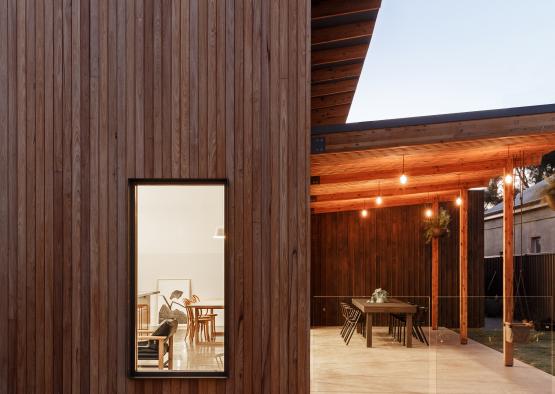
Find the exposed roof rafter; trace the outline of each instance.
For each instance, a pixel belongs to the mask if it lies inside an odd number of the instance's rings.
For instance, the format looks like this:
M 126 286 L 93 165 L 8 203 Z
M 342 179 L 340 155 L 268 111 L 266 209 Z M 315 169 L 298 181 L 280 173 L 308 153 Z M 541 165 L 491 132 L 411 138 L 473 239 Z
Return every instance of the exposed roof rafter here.
M 368 49 L 381 1 L 377 0 L 361 0 L 353 1 L 331 0 L 312 0 L 312 29 L 311 44 L 312 98 L 339 94 L 343 94 L 336 103 L 333 99 L 327 100 L 324 105 L 318 100 L 312 100 L 315 104 L 312 108 L 312 125 L 321 125 L 345 122 Z

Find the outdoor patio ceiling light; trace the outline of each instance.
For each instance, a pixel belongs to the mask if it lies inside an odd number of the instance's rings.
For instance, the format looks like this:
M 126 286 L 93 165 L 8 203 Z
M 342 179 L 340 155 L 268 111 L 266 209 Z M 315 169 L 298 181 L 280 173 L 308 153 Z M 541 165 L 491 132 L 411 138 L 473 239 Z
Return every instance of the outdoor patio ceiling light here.
M 431 209 L 430 208 L 426 209 L 425 214 L 425 215 L 427 218 L 431 218 L 433 215 L 433 213 Z
M 400 177 L 400 183 L 403 185 L 407 183 L 408 179 L 406 175 L 405 176 L 404 165 L 404 156 L 403 154 L 402 167 L 402 175 Z
M 368 211 L 365 209 L 364 208 L 361 212 L 361 217 L 366 218 L 368 215 Z
M 462 204 L 462 199 L 459 195 L 456 199 L 456 201 L 455 201 L 457 206 L 463 205 Z
M 507 174 L 504 178 L 505 183 L 510 184 L 513 182 L 513 176 L 511 174 Z
M 381 183 L 382 182 L 378 181 L 378 196 L 376 198 L 376 203 L 377 205 L 381 205 L 383 201 L 383 200 L 381 196 Z

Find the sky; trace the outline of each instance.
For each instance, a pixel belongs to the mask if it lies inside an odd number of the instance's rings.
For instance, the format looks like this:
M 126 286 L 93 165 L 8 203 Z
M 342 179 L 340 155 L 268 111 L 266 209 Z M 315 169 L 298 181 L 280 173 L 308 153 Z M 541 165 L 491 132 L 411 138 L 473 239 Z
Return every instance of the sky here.
M 555 103 L 555 0 L 383 0 L 368 52 L 347 121 L 355 122 L 522 106 Z

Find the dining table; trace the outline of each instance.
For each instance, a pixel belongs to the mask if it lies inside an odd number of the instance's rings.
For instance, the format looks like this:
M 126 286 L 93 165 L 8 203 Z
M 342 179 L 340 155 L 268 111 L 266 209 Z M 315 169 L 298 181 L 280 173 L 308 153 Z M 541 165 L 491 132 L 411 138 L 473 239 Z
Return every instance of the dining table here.
M 366 327 L 365 325 L 367 347 L 372 347 L 372 315 L 381 313 L 392 314 L 402 314 L 406 315 L 406 348 L 412 348 L 412 336 L 413 316 L 417 311 L 417 305 L 407 303 L 394 298 L 390 298 L 386 301 L 381 303 L 375 302 L 371 302 L 371 298 L 352 298 L 352 304 L 365 314 L 366 320 Z

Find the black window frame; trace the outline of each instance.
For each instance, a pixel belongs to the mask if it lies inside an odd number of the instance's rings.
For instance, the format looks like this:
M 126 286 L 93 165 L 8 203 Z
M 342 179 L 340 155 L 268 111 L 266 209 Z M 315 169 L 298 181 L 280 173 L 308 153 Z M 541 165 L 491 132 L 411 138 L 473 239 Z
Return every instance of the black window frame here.
M 229 184 L 227 179 L 223 178 L 209 179 L 175 178 L 168 179 L 154 178 L 128 178 L 128 240 L 129 298 L 128 302 L 129 308 L 127 321 L 129 325 L 128 330 L 128 376 L 133 379 L 140 378 L 215 378 L 224 379 L 229 377 L 228 367 L 229 345 L 230 309 L 228 305 L 230 301 L 229 294 L 229 253 L 228 249 L 230 233 L 228 228 L 229 206 L 228 188 Z M 136 323 L 137 300 L 136 293 L 137 283 L 136 226 L 136 191 L 138 186 L 150 186 L 161 186 L 166 185 L 170 186 L 181 185 L 186 186 L 219 185 L 224 187 L 224 228 L 225 232 L 224 245 L 224 344 L 223 371 L 161 371 L 157 370 L 149 371 L 138 371 L 135 364 L 136 352 Z

